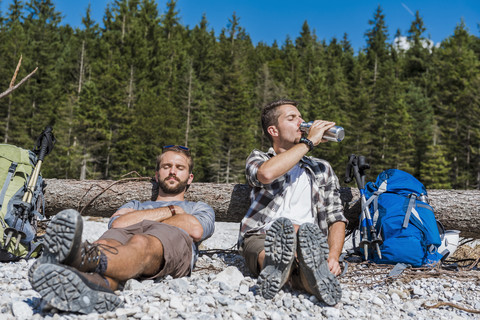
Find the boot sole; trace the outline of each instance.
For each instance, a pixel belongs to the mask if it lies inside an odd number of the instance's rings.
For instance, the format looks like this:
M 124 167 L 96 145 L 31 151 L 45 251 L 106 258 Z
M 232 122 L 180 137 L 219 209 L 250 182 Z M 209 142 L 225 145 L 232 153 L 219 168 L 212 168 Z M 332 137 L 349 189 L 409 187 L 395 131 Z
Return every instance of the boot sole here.
M 340 284 L 335 276 L 330 272 L 327 260 L 329 249 L 326 237 L 321 232 L 315 224 L 307 223 L 300 226 L 298 233 L 299 248 L 298 257 L 300 269 L 308 282 L 308 286 L 307 290 L 313 293 L 319 300 L 324 302 L 328 305 L 335 305 L 341 300 L 342 293 Z
M 43 300 L 52 306 L 60 310 L 85 314 L 96 312 L 100 314 L 114 310 L 124 305 L 119 296 L 111 292 L 101 290 L 99 287 L 84 280 L 74 271 L 62 265 L 50 264 L 41 264 L 34 272 L 33 275 L 32 287 L 41 295 Z
M 47 226 L 46 233 L 43 239 L 44 250 L 42 254 L 29 269 L 28 277 L 31 283 L 33 274 L 38 266 L 47 263 L 68 263 L 73 257 L 75 252 L 77 252 L 82 242 L 83 222 L 81 215 L 76 210 L 70 209 L 66 209 L 55 215 Z
M 296 234 L 292 223 L 288 219 L 280 218 L 273 223 L 271 227 L 267 232 L 265 242 L 265 256 L 264 267 L 259 276 L 257 282 L 260 295 L 267 299 L 272 299 L 284 285 L 288 279 L 295 256 L 296 248 Z

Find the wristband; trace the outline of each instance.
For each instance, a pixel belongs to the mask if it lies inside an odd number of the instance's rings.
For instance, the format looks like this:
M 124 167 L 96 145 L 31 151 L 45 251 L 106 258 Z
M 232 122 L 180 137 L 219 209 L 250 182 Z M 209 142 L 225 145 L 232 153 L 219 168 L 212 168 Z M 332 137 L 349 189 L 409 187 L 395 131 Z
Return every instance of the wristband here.
M 168 207 L 173 217 L 174 216 L 176 215 L 175 209 L 173 205 L 169 205 Z
M 310 140 L 304 137 L 302 137 L 299 141 L 299 143 L 305 143 L 308 147 L 310 152 L 314 147 L 313 142 Z

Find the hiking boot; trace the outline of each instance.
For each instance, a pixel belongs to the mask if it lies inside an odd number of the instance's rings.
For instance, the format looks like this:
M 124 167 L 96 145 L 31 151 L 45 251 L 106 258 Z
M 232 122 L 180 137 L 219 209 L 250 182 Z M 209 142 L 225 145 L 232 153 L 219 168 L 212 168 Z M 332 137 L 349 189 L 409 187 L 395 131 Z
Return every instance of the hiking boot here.
M 295 256 L 296 248 L 296 236 L 294 227 L 290 220 L 285 218 L 278 218 L 272 225 L 266 234 L 265 243 L 265 254 L 264 267 L 259 276 L 257 282 L 260 295 L 267 299 L 272 299 L 288 280 Z
M 316 296 L 319 301 L 323 301 L 328 305 L 335 305 L 341 300 L 341 289 L 340 284 L 335 276 L 330 272 L 327 261 L 329 250 L 327 239 L 316 224 L 306 223 L 301 225 L 298 231 L 298 250 L 297 254 L 299 262 L 300 272 L 304 277 L 304 284 L 306 291 Z
M 75 210 L 71 209 L 67 209 L 60 212 L 53 217 L 46 229 L 46 233 L 43 237 L 42 243 L 43 245 L 43 253 L 32 265 L 29 270 L 28 275 L 30 282 L 34 272 L 41 264 L 48 263 L 63 263 L 71 258 L 79 249 L 81 244 L 83 228 L 83 221 L 81 215 Z
M 103 252 L 100 248 L 113 254 L 117 254 L 118 250 L 114 247 L 105 244 L 95 243 L 91 243 L 86 241 L 81 244 L 79 249 L 70 257 L 63 262 L 63 264 L 68 265 L 77 269 L 83 272 L 97 272 L 103 275 L 106 269 L 107 265 L 107 258 Z
M 115 254 L 118 252 L 116 248 L 103 244 L 91 243 L 87 241 L 81 242 L 83 227 L 83 221 L 81 215 L 75 210 L 69 209 L 60 212 L 54 217 L 48 226 L 43 240 L 44 246 L 44 252 L 40 258 L 32 265 L 29 271 L 29 279 L 31 279 L 32 274 L 40 264 L 49 263 L 59 263 L 73 267 L 83 272 L 93 272 L 97 271 L 102 274 L 106 268 L 106 257 L 100 249 L 101 248 L 111 253 Z M 103 263 L 97 270 L 97 268 L 103 259 Z
M 64 265 L 44 263 L 38 266 L 33 273 L 31 284 L 33 288 L 41 295 L 42 299 L 50 305 L 60 310 L 88 314 L 93 312 L 102 313 L 112 311 L 119 307 L 123 306 L 122 300 L 109 288 L 107 280 L 100 275 L 95 273 L 84 273 Z

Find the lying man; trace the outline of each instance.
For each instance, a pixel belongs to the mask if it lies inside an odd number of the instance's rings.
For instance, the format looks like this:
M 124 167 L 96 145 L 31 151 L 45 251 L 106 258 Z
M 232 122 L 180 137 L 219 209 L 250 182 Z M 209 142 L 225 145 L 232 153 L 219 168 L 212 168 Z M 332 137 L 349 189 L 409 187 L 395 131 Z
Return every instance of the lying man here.
M 158 195 L 155 201 L 140 202 L 132 201 L 121 207 L 110 219 L 109 228 L 95 243 L 82 242 L 82 218 L 77 211 L 69 209 L 58 213 L 49 224 L 44 239 L 44 253 L 32 266 L 29 271 L 29 279 L 32 286 L 48 304 L 60 310 L 87 314 L 93 312 L 101 313 L 113 310 L 122 305 L 121 299 L 113 292 L 125 281 L 132 278 L 149 279 L 156 279 L 169 275 L 175 278 L 190 275 L 198 256 L 198 245 L 213 234 L 215 217 L 213 209 L 205 203 L 185 201 L 184 195 L 193 179 L 193 161 L 188 148 L 181 146 L 166 146 L 157 160 L 155 179 L 158 185 Z

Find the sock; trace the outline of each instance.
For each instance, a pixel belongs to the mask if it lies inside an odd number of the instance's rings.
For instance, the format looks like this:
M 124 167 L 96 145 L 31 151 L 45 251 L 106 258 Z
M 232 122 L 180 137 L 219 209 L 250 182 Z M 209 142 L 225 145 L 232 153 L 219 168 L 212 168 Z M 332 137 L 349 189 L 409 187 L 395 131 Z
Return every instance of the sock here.
M 108 263 L 107 257 L 102 251 L 100 254 L 100 260 L 94 272 L 99 274 L 103 276 L 107 269 Z M 107 282 L 108 284 L 108 281 Z
M 110 286 L 109 282 L 106 277 L 105 278 L 102 274 L 102 277 L 105 281 L 107 288 L 110 288 Z

